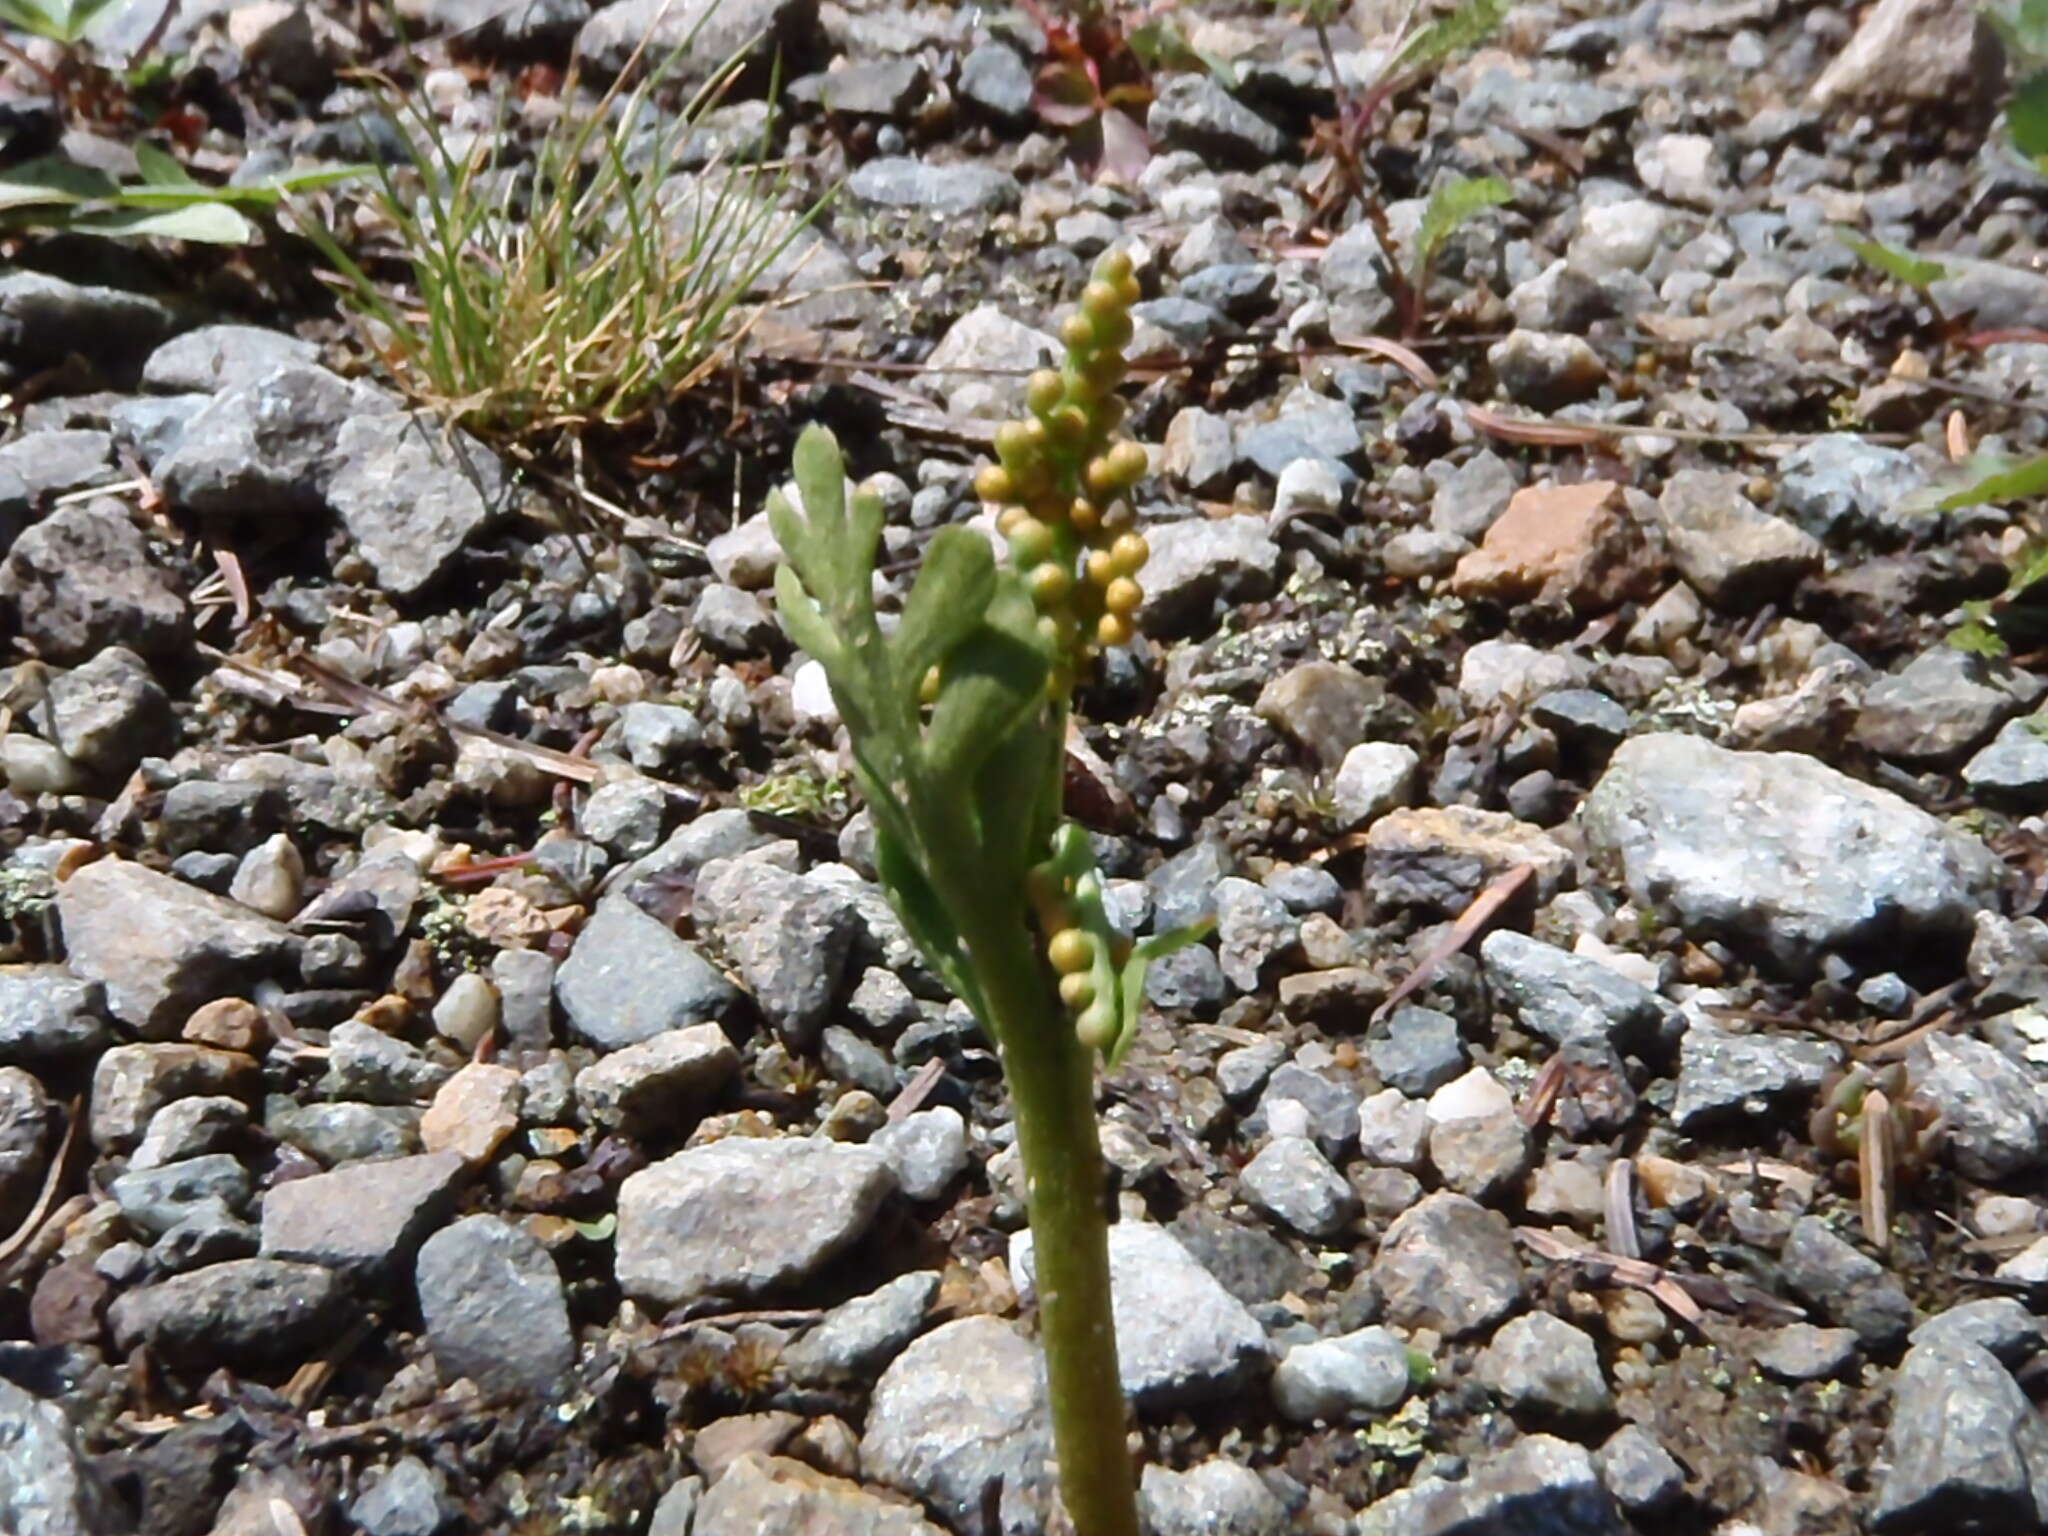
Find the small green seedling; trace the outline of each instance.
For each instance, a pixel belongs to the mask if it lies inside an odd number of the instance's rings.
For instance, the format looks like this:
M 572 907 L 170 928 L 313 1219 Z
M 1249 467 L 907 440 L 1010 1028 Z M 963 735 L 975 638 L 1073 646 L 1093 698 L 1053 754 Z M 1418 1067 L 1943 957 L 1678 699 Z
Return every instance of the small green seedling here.
M 1064 331 L 1066 366 L 1030 377 L 1029 417 L 998 429 L 997 460 L 976 476 L 977 494 L 995 506 L 1010 560 L 1001 566 L 982 532 L 951 526 L 932 539 L 896 626 L 885 632 L 875 611 L 874 572 L 884 521 L 878 496 L 848 489 L 838 444 L 823 427 L 808 428 L 794 451 L 800 506 L 779 492 L 769 498 L 769 520 L 786 559 L 775 579 L 781 619 L 791 640 L 823 665 L 851 745 L 854 779 L 875 823 L 877 871 L 907 929 L 933 968 L 993 1036 L 1008 1079 L 1028 1193 L 1055 1443 L 1065 1504 L 1081 1536 L 1135 1536 L 1138 1530 L 1110 1300 L 1102 1169 L 1093 1090 L 1096 1057 L 1115 1063 L 1134 1036 L 1148 962 L 1199 935 L 1190 929 L 1131 944 L 1113 929 L 1088 836 L 1062 813 L 1066 731 L 1074 686 L 1098 651 L 1131 641 L 1147 550 L 1128 497 L 1148 466 L 1144 449 L 1116 436 L 1136 283 L 1126 254 L 1103 259 Z

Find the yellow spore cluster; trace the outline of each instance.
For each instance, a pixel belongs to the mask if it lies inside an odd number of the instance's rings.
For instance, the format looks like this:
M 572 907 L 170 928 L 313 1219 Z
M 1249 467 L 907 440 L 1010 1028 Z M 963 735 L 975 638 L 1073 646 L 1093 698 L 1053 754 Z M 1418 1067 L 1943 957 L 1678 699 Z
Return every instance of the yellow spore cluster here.
M 1143 592 L 1135 577 L 1149 554 L 1126 495 L 1148 469 L 1147 453 L 1137 442 L 1116 437 L 1125 407 L 1116 391 L 1126 371 L 1123 350 L 1133 335 L 1129 309 L 1141 294 L 1127 252 L 1103 256 L 1062 334 L 1068 354 L 1063 369 L 1036 372 L 1026 386 L 1030 417 L 1005 423 L 996 435 L 997 462 L 980 470 L 975 487 L 982 501 L 1001 506 L 997 527 L 1006 536 L 1013 564 L 1024 574 L 1048 638 L 1073 662 L 1131 639 Z

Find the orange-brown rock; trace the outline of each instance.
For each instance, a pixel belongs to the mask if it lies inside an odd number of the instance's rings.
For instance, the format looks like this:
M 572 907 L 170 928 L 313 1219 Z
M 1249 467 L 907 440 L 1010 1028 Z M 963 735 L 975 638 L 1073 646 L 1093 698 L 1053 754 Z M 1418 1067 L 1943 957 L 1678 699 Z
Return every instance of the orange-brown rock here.
M 1482 545 L 1458 562 L 1451 585 L 1458 596 L 1511 602 L 1532 599 L 1562 603 L 1581 613 L 1601 613 L 1648 592 L 1657 568 L 1643 532 L 1624 506 L 1621 487 L 1612 481 L 1593 481 L 1580 484 L 1531 486 L 1518 491 L 1487 532 Z

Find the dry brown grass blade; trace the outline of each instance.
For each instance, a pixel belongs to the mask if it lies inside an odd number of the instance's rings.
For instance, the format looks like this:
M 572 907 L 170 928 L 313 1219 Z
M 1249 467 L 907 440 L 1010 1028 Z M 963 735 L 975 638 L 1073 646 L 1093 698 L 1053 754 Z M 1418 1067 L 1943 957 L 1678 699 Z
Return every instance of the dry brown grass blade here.
M 1658 1265 L 1605 1251 L 1577 1248 L 1538 1228 L 1516 1227 L 1514 1236 L 1543 1259 L 1584 1269 L 1596 1280 L 1604 1279 L 1647 1292 L 1680 1319 L 1697 1328 L 1704 1322 L 1704 1310 L 1677 1279 Z
M 1587 424 L 1571 424 L 1506 417 L 1483 407 L 1466 405 L 1463 412 L 1473 426 L 1500 440 L 1531 446 L 1556 447 L 1579 447 L 1596 445 L 1618 435 L 1612 427 Z M 1633 435 L 1649 429 L 1632 426 L 1625 435 Z
M 1562 1055 L 1550 1057 L 1539 1070 L 1530 1084 L 1518 1113 L 1523 1124 L 1532 1130 L 1546 1120 L 1563 1086 L 1567 1062 Z
M 1435 390 L 1441 387 L 1440 375 L 1413 349 L 1400 343 L 1383 338 L 1369 336 L 1343 337 L 1332 335 L 1332 344 L 1338 348 L 1379 357 L 1398 366 L 1421 388 Z
M 1427 984 L 1444 962 L 1466 946 L 1533 877 L 1534 871 L 1529 865 L 1517 865 L 1496 878 L 1478 894 L 1456 920 L 1447 934 L 1428 952 L 1410 975 L 1397 985 L 1371 1017 L 1375 1023 Z
M 1634 1217 L 1634 1166 L 1631 1159 L 1619 1158 L 1611 1165 L 1604 1186 L 1606 1235 L 1610 1251 L 1630 1259 L 1641 1259 L 1641 1244 Z

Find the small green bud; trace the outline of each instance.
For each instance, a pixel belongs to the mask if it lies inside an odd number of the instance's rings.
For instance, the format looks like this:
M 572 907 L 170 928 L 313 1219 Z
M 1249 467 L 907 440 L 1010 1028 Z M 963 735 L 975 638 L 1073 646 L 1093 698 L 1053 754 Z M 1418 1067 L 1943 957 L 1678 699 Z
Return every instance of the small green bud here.
M 1065 384 L 1057 370 L 1043 369 L 1032 374 L 1027 384 L 1026 397 L 1029 407 L 1034 414 L 1043 417 L 1048 416 L 1058 409 L 1065 396 Z
M 1115 1017 L 1103 999 L 1098 998 L 1083 1011 L 1076 1021 L 1077 1036 L 1083 1045 L 1091 1049 L 1104 1049 L 1114 1040 L 1117 1027 Z
M 1051 558 L 1055 547 L 1055 536 L 1052 529 L 1036 518 L 1025 517 L 1009 530 L 1009 547 L 1013 563 L 1021 570 L 1038 566 Z

